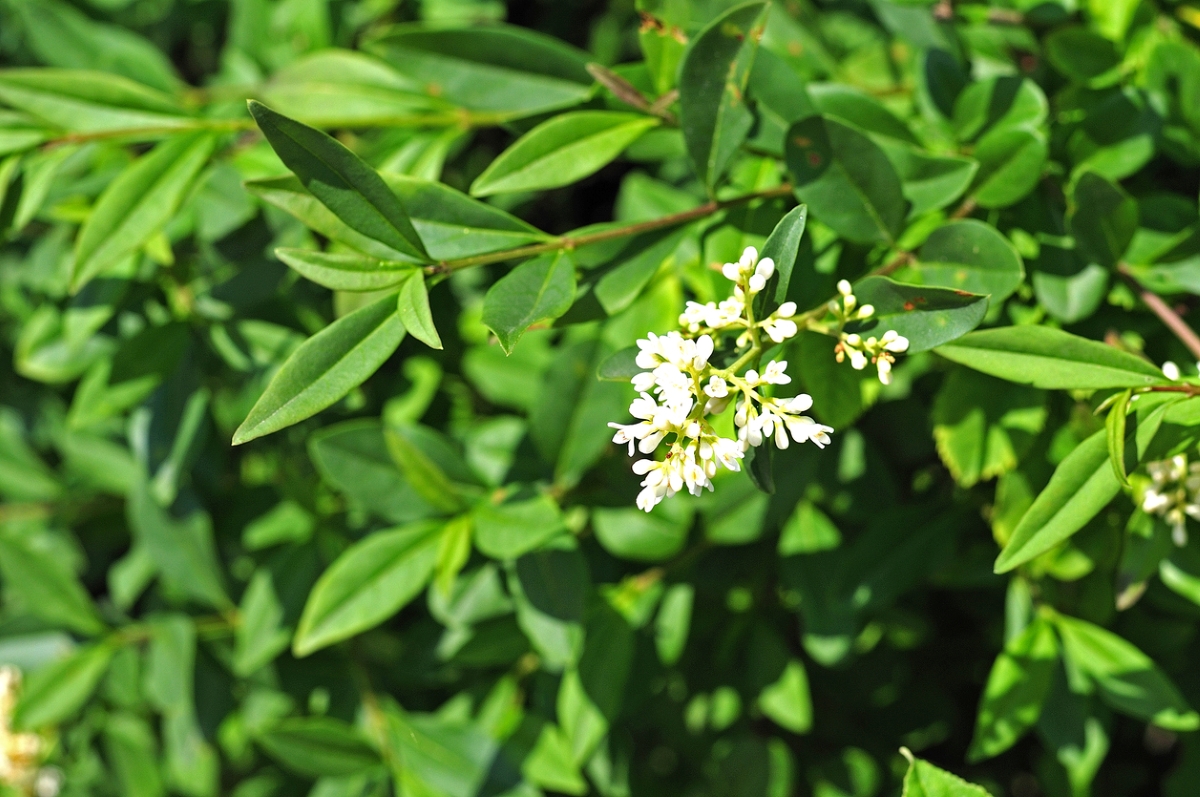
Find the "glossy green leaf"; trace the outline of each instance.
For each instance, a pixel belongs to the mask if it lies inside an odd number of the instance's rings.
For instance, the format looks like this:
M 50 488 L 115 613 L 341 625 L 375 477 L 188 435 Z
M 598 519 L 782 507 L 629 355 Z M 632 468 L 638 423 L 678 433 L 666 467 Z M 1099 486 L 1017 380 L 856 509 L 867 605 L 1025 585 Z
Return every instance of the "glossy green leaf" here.
M 911 203 L 910 216 L 915 217 L 930 211 L 946 207 L 957 200 L 971 184 L 978 170 L 978 163 L 972 158 L 948 155 L 931 155 L 914 147 L 878 139 L 875 139 L 886 154 L 901 180 L 903 195 Z
M 448 513 L 458 512 L 463 506 L 466 490 L 477 483 L 477 479 L 451 443 L 444 435 L 428 427 L 413 423 L 393 422 L 386 425 L 384 431 L 388 451 L 411 485 L 428 504 Z
M 753 116 L 747 104 L 745 93 L 762 28 L 766 7 L 764 3 L 750 3 L 735 7 L 713 20 L 693 38 L 681 64 L 679 82 L 681 116 L 680 121 L 689 155 L 696 173 L 711 194 L 736 151 L 748 134 L 753 124 Z
M 494 332 L 506 353 L 510 353 L 527 328 L 536 323 L 557 318 L 569 309 L 575 298 L 576 285 L 574 260 L 565 251 L 544 255 L 519 265 L 495 283 L 489 290 L 484 300 L 483 323 Z
M 811 83 L 806 88 L 807 93 L 819 114 L 838 118 L 863 132 L 911 145 L 919 145 L 919 141 L 905 123 L 877 99 L 865 92 L 839 83 Z
M 108 759 L 111 763 L 122 793 L 134 797 L 162 797 L 165 793 L 162 777 L 156 765 L 158 747 L 155 735 L 145 720 L 132 714 L 124 713 L 115 713 L 106 718 L 103 731 L 104 747 Z
M 1120 485 L 1110 463 L 1106 432 L 1102 430 L 1094 434 L 1070 452 L 1057 467 L 1049 483 L 1022 518 L 996 561 L 995 570 L 999 573 L 1007 572 L 1049 550 L 1078 531 L 1110 502 L 1120 490 Z M 1136 447 L 1136 461 L 1140 459 L 1158 431 L 1166 406 L 1161 403 L 1143 413 L 1139 412 L 1127 435 L 1126 447 L 1132 442 Z
M 1058 658 L 1058 646 L 1053 627 L 1045 620 L 1035 619 L 1023 632 L 1009 641 L 994 662 L 980 703 L 974 736 L 968 756 L 974 762 L 996 756 L 1013 746 L 1026 732 L 1036 725 L 1049 692 Z
M 969 193 L 982 208 L 1001 208 L 1014 204 L 1032 191 L 1040 178 L 1048 158 L 1048 146 L 1045 136 L 1040 131 L 1018 128 L 997 128 L 986 134 L 978 142 L 971 154 L 980 164 Z
M 1113 43 L 1104 37 L 1082 26 L 1070 26 L 1056 29 L 1046 37 L 1045 44 L 1047 58 L 1057 70 L 1072 80 L 1080 82 L 1086 82 L 1107 72 L 1119 64 L 1122 58 Z
M 442 349 L 443 345 L 432 318 L 424 274 L 416 271 L 404 282 L 399 291 L 397 313 L 407 332 L 433 349 Z
M 960 290 L 905 285 L 884 277 L 870 277 L 854 285 L 854 293 L 860 305 L 871 304 L 876 312 L 866 321 L 848 325 L 847 329 L 863 336 L 880 336 L 889 329 L 909 339 L 908 352 L 913 353 L 927 350 L 959 338 L 977 326 L 982 320 L 988 305 L 988 298 Z
M 432 575 L 443 522 L 427 521 L 396 529 L 374 533 L 345 551 L 322 575 L 312 590 L 300 619 L 293 643 L 295 655 L 304 656 L 378 625 L 398 611 L 424 589 Z
M 801 661 L 797 659 L 790 659 L 778 680 L 766 687 L 758 696 L 758 705 L 763 714 L 774 722 L 792 733 L 805 733 L 811 728 L 813 711 L 807 675 Z
M 676 663 L 684 652 L 690 629 L 695 596 L 695 589 L 691 583 L 678 583 L 669 587 L 664 594 L 655 621 L 655 644 L 660 660 L 666 667 Z
M 1200 716 L 1189 705 L 1172 682 L 1153 661 L 1135 646 L 1119 636 L 1083 620 L 1056 614 L 1054 621 L 1066 654 L 1074 665 L 1098 686 L 1101 697 L 1116 710 L 1169 730 L 1185 732 L 1200 729 Z
M 296 174 L 307 190 L 348 226 L 363 235 L 419 261 L 428 261 L 428 255 L 401 202 L 378 174 L 360 158 L 331 136 L 273 111 L 260 103 L 250 101 L 250 111 L 264 135 L 286 165 Z
M 573 183 L 592 174 L 613 160 L 632 143 L 661 122 L 656 118 L 631 113 L 600 111 L 577 111 L 558 115 L 532 129 L 499 155 L 471 185 L 471 195 L 478 196 L 553 188 Z
M 136 161 L 110 183 L 100 196 L 81 230 L 76 244 L 72 283 L 75 290 L 141 248 L 171 220 L 215 147 L 217 141 L 211 134 L 193 134 L 170 139 Z
M 1072 194 L 1068 222 L 1080 254 L 1107 268 L 1115 266 L 1123 257 L 1138 226 L 1138 210 L 1136 202 L 1118 186 L 1094 172 L 1086 171 L 1077 178 Z
M 636 237 L 617 257 L 605 274 L 596 281 L 594 291 L 597 300 L 610 316 L 619 313 L 635 301 L 653 279 L 663 265 L 674 253 L 691 230 L 685 229 L 651 233 Z
M 775 263 L 775 271 L 767 286 L 760 295 L 763 297 L 761 306 L 756 307 L 756 314 L 760 317 L 765 317 L 786 300 L 799 253 L 800 243 L 806 227 L 808 211 L 807 206 L 802 204 L 788 212 L 773 229 L 764 244 L 760 253 L 760 259 L 770 258 Z
M 409 280 L 417 268 L 413 263 L 393 260 L 382 260 L 365 255 L 341 252 L 331 253 L 303 249 L 281 248 L 276 250 L 276 255 L 289 266 L 308 279 L 332 290 L 351 291 L 377 291 L 395 287 Z
M 1132 391 L 1128 389 L 1117 394 L 1116 399 L 1112 404 L 1106 417 L 1106 428 L 1109 456 L 1116 478 L 1122 487 L 1127 488 L 1131 486 L 1128 477 L 1126 467 L 1126 448 L 1125 443 L 1127 423 L 1127 415 L 1132 397 Z
M 991 303 L 1000 303 L 1013 293 L 1024 279 L 1024 266 L 1021 258 L 1010 242 L 993 227 L 977 220 L 969 219 L 951 222 L 940 227 L 929 236 L 918 252 L 915 261 L 897 273 L 897 279 L 918 284 L 948 287 L 988 296 Z
M 47 664 L 32 674 L 25 684 L 14 711 L 12 722 L 15 729 L 38 729 L 56 725 L 78 713 L 91 697 L 105 673 L 117 647 L 107 641 L 79 649 L 63 659 Z
M 374 373 L 393 353 L 404 337 L 405 329 L 396 310 L 396 297 L 386 296 L 332 323 L 296 349 L 276 374 L 234 435 L 234 445 L 240 444 L 294 424 L 309 417 L 336 402 Z
M 1113 347 L 1059 330 L 1037 326 L 1022 326 L 977 331 L 937 350 L 946 358 L 999 378 L 1047 389 L 1096 389 L 1152 386 L 1166 382 L 1160 370 L 1145 360 Z
M 297 717 L 283 720 L 258 737 L 256 741 L 270 756 L 292 771 L 309 777 L 349 775 L 380 765 L 379 755 L 354 728 L 343 721 L 328 717 Z
M 693 513 L 691 507 L 680 501 L 668 501 L 649 514 L 635 508 L 596 508 L 592 515 L 593 528 L 597 539 L 606 550 L 618 557 L 639 561 L 664 561 L 676 555 L 683 549 L 691 529 Z
M 883 150 L 864 134 L 835 119 L 813 116 L 792 124 L 785 141 L 785 158 L 794 181 L 796 195 L 807 205 L 812 216 L 826 224 L 851 241 L 862 243 L 890 242 L 899 234 L 909 209 L 900 179 Z

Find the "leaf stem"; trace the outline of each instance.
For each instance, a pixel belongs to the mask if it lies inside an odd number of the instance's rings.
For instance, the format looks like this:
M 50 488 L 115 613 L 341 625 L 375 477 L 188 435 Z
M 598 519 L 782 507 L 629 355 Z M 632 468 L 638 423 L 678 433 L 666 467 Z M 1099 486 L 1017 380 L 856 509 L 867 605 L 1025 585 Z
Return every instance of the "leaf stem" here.
M 542 254 L 574 249 L 581 246 L 677 226 L 709 216 L 726 208 L 752 201 L 788 196 L 793 192 L 790 184 L 783 185 L 721 201 L 712 200 L 690 210 L 642 222 L 615 227 L 577 236 L 559 236 L 543 243 L 535 244 L 463 258 L 443 261 L 424 267 L 427 276 L 437 276 L 472 267 L 532 257 Z
M 1127 284 L 1136 291 L 1143 302 L 1185 346 L 1196 360 L 1200 360 L 1200 337 L 1160 296 L 1141 285 L 1126 263 L 1118 263 L 1117 272 Z

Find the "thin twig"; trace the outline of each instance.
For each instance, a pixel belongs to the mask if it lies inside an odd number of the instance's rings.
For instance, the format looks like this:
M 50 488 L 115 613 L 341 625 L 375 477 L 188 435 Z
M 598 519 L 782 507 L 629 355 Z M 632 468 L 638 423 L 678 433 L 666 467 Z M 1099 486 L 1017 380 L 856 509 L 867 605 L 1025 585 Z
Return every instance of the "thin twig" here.
M 1125 262 L 1117 265 L 1117 273 L 1136 291 L 1143 302 L 1186 347 L 1196 359 L 1200 361 L 1200 337 L 1160 296 L 1141 285 Z
M 914 259 L 912 252 L 905 250 L 901 250 L 886 264 L 872 271 L 868 276 L 886 276 L 903 267 L 911 263 Z
M 647 221 L 612 228 L 578 236 L 561 236 L 542 243 L 436 263 L 425 267 L 426 274 L 430 276 L 442 275 L 466 268 L 532 257 L 537 255 L 573 249 L 586 245 L 677 226 L 706 217 L 729 207 L 760 199 L 767 199 L 792 195 L 792 186 L 786 184 L 722 201 L 713 200 L 690 210 Z
M 977 202 L 974 196 L 968 196 L 951 215 L 950 218 L 956 220 L 962 219 L 970 215 L 977 207 Z

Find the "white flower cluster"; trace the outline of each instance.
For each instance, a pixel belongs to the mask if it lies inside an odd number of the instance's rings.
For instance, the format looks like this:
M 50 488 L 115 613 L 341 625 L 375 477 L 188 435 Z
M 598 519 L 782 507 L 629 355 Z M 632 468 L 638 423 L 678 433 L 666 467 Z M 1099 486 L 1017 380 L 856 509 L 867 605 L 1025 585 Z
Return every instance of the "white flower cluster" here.
M 1200 462 L 1189 463 L 1187 454 L 1180 454 L 1168 459 L 1147 463 L 1146 468 L 1152 483 L 1146 488 L 1142 496 L 1141 508 L 1144 512 L 1162 517 L 1172 528 L 1172 538 L 1176 545 L 1183 546 L 1187 541 L 1186 517 L 1200 520 Z
M 46 751 L 46 745 L 42 737 L 36 734 L 14 732 L 11 727 L 12 717 L 20 689 L 21 673 L 17 668 L 7 665 L 0 668 L 0 783 L 20 788 L 23 793 L 31 793 L 40 797 L 56 797 L 62 785 L 62 773 L 54 767 L 39 768 L 38 764 Z
M 839 341 L 835 349 L 835 356 L 839 363 L 848 358 L 852 367 L 857 370 L 863 370 L 869 362 L 877 366 L 880 382 L 885 385 L 891 383 L 891 368 L 895 361 L 894 354 L 905 352 L 909 346 L 908 339 L 889 329 L 879 339 L 873 336 L 863 339 L 859 334 L 844 332 L 844 325 L 850 321 L 865 320 L 874 315 L 874 307 L 869 304 L 858 306 L 849 281 L 842 280 L 837 284 L 840 298 L 829 302 L 829 309 L 837 321 Z
M 752 303 L 774 273 L 774 264 L 768 257 L 760 261 L 756 249 L 747 247 L 738 263 L 726 264 L 723 271 L 735 284 L 734 295 L 718 304 L 689 302 L 679 321 L 691 337 L 676 332 L 639 339 L 636 363 L 643 371 L 631 379 L 640 396 L 630 405 L 630 412 L 638 421 L 632 424 L 609 423 L 616 431 L 614 442 L 627 445 L 630 453 L 652 454 L 664 443 L 668 449 L 662 460 L 642 459 L 633 464 L 634 473 L 644 477 L 636 506 L 648 512 L 665 498 L 685 488 L 694 495 L 711 486 L 719 466 L 737 472 L 747 449 L 771 438 L 779 448 L 786 448 L 791 440 L 825 446 L 833 429 L 801 414 L 813 405 L 810 397 L 803 394 L 785 399 L 764 395 L 764 386 L 790 384 L 785 361 L 771 360 L 760 372 L 750 367 L 761 355 L 760 334 L 777 343 L 796 335 L 795 303 L 786 303 L 765 320 L 755 321 Z M 723 334 L 736 334 L 736 348 L 750 348 L 727 368 L 717 368 L 710 360 Z M 734 421 L 738 439 L 724 438 L 715 431 L 708 418 L 722 413 L 735 402 Z

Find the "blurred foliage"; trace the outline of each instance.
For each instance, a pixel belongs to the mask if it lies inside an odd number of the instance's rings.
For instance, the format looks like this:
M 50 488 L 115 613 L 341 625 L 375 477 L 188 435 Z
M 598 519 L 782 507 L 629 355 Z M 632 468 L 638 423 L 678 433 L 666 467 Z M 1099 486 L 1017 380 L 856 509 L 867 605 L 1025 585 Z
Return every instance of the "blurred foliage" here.
M 777 0 L 767 3 L 690 0 L 0 0 L 0 665 L 0 790 L 41 795 L 407 797 L 699 795 L 761 797 L 1194 795 L 1200 793 L 1199 540 L 1185 511 L 1200 511 L 1188 469 L 1200 432 L 1200 341 L 1187 325 L 1200 296 L 1200 6 L 1188 0 Z M 633 389 L 611 377 L 636 339 L 677 328 L 685 298 L 717 302 L 731 290 L 719 267 L 799 220 L 803 236 L 780 265 L 791 277 L 773 298 L 819 313 L 844 278 L 914 344 L 887 384 L 834 358 L 834 343 L 813 325 L 780 349 L 834 444 L 759 451 L 750 473 L 723 474 L 710 494 L 673 496 L 648 514 L 633 508 L 638 483 L 606 423 L 624 420 Z

